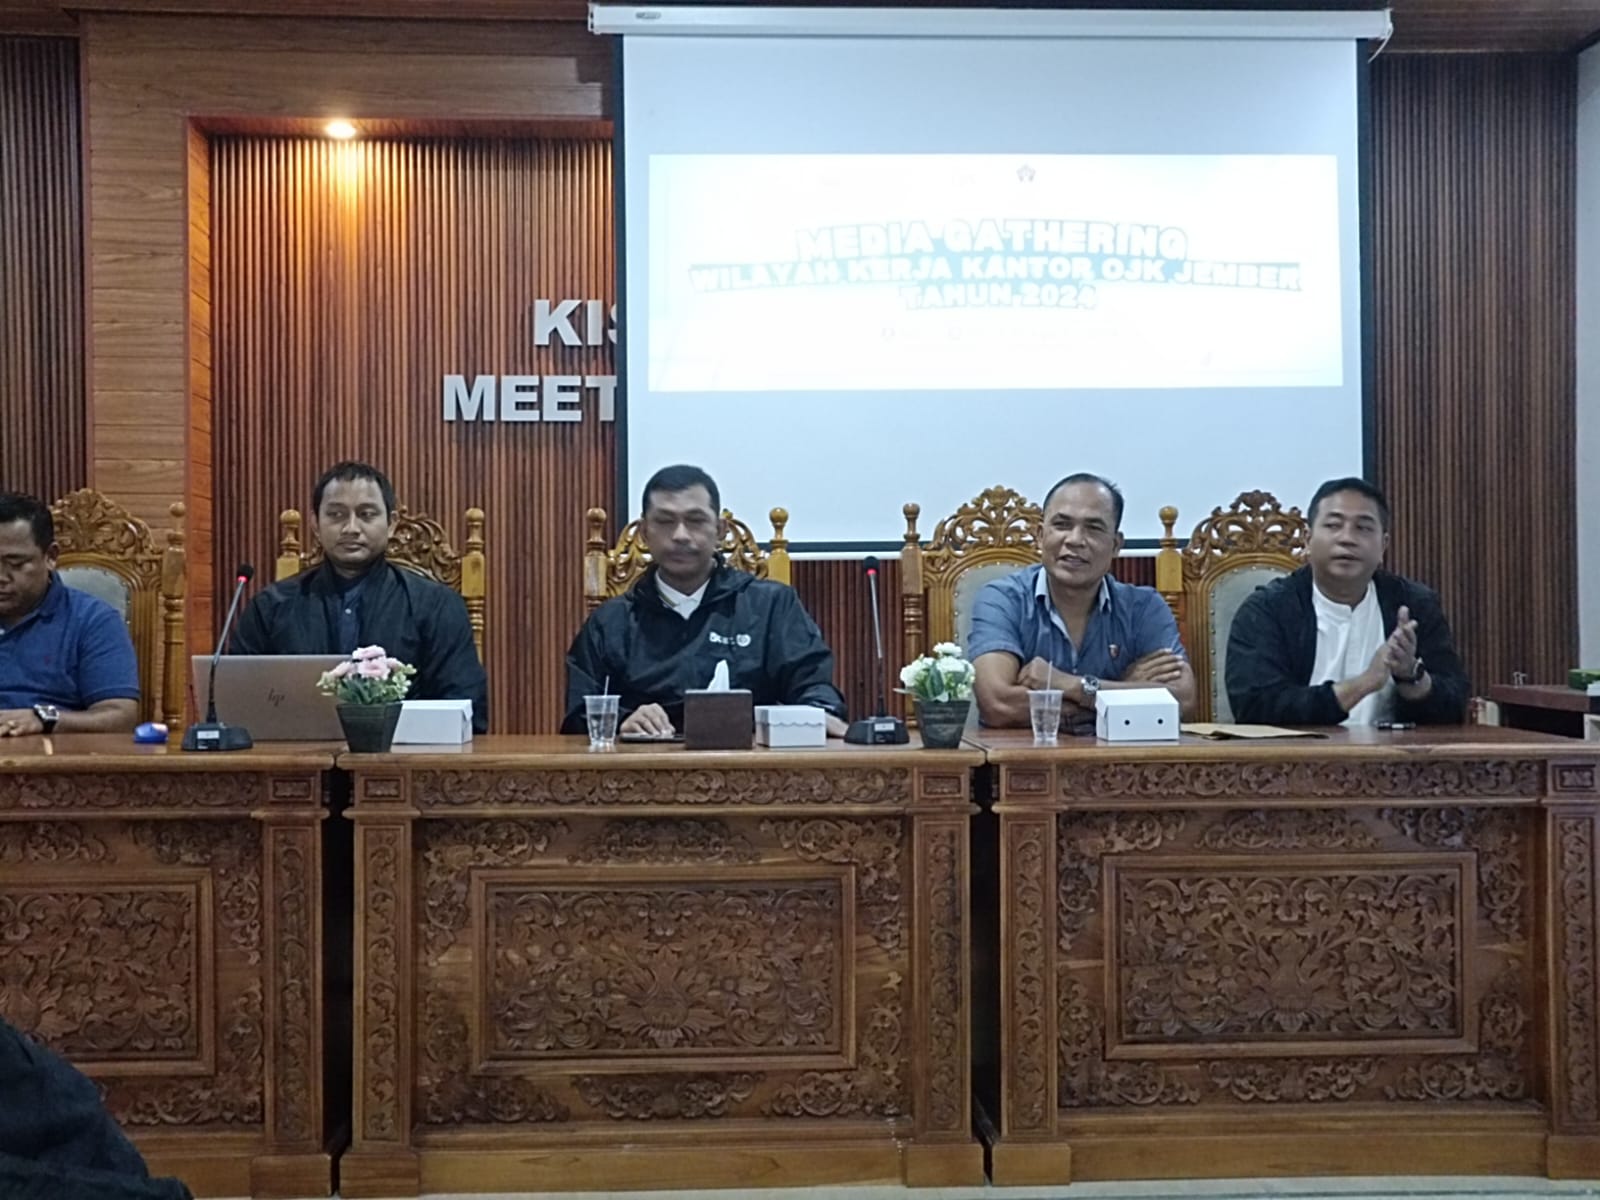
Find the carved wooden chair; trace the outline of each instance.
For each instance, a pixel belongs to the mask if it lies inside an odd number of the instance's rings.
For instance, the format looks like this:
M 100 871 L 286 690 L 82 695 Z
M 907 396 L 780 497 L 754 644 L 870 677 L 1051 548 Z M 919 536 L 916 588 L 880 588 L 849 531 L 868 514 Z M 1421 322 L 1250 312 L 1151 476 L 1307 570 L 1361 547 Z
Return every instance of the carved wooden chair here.
M 607 513 L 598 507 L 587 510 L 583 583 L 586 614 L 598 608 L 602 603 L 627 591 L 652 563 L 636 520 L 626 525 L 613 545 L 605 537 Z M 720 549 L 725 564 L 775 582 L 791 584 L 791 566 L 785 529 L 790 515 L 784 508 L 773 508 L 768 515 L 774 530 L 768 550 L 761 547 L 749 526 L 724 509 L 722 515 L 726 528 Z
M 1042 520 L 1041 508 L 1010 488 L 997 486 L 987 489 L 938 523 L 927 545 L 920 544 L 917 523 L 921 506 L 909 502 L 903 509 L 907 524 L 901 556 L 902 612 L 902 662 L 910 662 L 939 642 L 953 641 L 965 647 L 970 630 L 972 605 L 979 590 L 988 582 L 1040 561 L 1038 536 Z
M 440 523 L 427 516 L 409 513 L 404 505 L 397 505 L 395 525 L 387 548 L 387 559 L 399 567 L 432 579 L 457 591 L 465 602 L 479 658 L 484 663 L 486 632 L 485 609 L 486 585 L 485 512 L 476 507 L 465 510 L 465 550 L 457 552 Z M 320 543 L 313 537 L 307 545 L 302 538 L 303 521 L 298 509 L 286 509 L 280 515 L 279 553 L 276 561 L 275 578 L 281 581 L 319 565 L 324 558 Z
M 141 720 L 165 721 L 174 731 L 183 724 L 187 678 L 184 621 L 186 570 L 183 526 L 185 507 L 180 501 L 168 509 L 174 525 L 158 538 L 146 523 L 94 489 L 82 489 L 57 500 L 51 508 L 60 553 L 57 572 L 63 583 L 109 602 L 126 620 L 138 659 Z
M 1179 512 L 1170 505 L 1159 510 L 1164 531 L 1156 561 L 1156 586 L 1172 608 L 1199 687 L 1199 720 L 1225 722 L 1233 719 L 1225 682 L 1225 656 L 1231 624 L 1241 605 L 1255 589 L 1303 565 L 1310 526 L 1297 507 L 1284 511 L 1271 492 L 1242 492 L 1226 510 L 1219 507 L 1197 525 L 1182 548 L 1172 532 Z

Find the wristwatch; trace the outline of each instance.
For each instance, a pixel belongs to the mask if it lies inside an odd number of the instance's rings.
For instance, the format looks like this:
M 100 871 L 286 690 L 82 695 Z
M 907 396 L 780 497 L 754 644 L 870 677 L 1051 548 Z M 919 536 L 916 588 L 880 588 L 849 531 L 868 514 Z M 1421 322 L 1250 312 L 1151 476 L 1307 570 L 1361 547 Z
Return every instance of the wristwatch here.
M 42 725 L 42 733 L 46 735 L 51 734 L 58 722 L 60 714 L 56 706 L 42 703 L 32 705 L 32 711 Z
M 1102 682 L 1096 677 L 1091 675 L 1082 675 L 1081 680 L 1081 686 L 1086 706 L 1091 707 L 1095 704 L 1097 695 Z
M 1419 683 L 1426 673 L 1424 664 L 1422 659 L 1419 657 L 1415 660 L 1413 672 L 1407 677 L 1391 675 L 1395 682 L 1402 685 L 1413 685 Z

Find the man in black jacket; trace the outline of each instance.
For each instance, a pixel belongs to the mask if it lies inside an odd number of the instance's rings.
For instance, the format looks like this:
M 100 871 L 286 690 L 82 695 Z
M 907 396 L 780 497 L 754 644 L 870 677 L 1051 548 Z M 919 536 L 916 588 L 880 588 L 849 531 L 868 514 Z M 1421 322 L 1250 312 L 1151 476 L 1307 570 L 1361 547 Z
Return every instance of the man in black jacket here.
M 1345 478 L 1325 482 L 1314 495 L 1309 512 L 1308 565 L 1255 591 L 1242 605 L 1229 632 L 1225 680 L 1234 717 L 1240 721 L 1295 725 L 1369 725 L 1384 721 L 1445 724 L 1463 721 L 1470 688 L 1436 592 L 1422 585 L 1379 569 L 1388 541 L 1390 510 L 1381 490 L 1360 479 Z
M 723 533 L 718 489 L 709 475 L 694 466 L 678 465 L 659 470 L 644 487 L 641 534 L 654 563 L 626 594 L 609 600 L 590 616 L 573 642 L 567 657 L 567 704 L 562 733 L 580 733 L 586 729 L 585 696 L 609 689 L 620 696 L 621 732 L 665 736 L 682 727 L 683 692 L 710 684 L 718 662 L 727 661 L 730 688 L 751 690 L 756 704 L 812 705 L 824 709 L 830 736 L 843 736 L 845 704 L 832 679 L 834 658 L 792 589 L 722 565 L 717 555 Z
M 359 462 L 342 462 L 327 470 L 313 490 L 314 531 L 324 551 L 324 563 L 255 595 L 241 618 L 230 647 L 233 654 L 347 654 L 362 646 L 381 645 L 389 655 L 417 668 L 408 696 L 417 699 L 471 699 L 474 730 L 487 731 L 487 687 L 464 602 L 451 588 L 386 562 L 385 551 L 396 520 L 394 488 L 380 470 Z

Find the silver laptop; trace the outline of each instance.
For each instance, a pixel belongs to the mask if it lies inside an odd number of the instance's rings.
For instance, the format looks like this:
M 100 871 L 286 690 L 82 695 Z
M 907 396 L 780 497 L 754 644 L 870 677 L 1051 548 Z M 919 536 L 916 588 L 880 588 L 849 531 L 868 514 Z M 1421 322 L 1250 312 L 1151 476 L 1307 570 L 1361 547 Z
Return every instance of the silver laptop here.
M 344 737 L 332 697 L 321 694 L 315 686 L 320 675 L 344 659 L 342 655 L 224 655 L 217 663 L 215 700 L 219 721 L 245 728 L 255 741 L 341 741 Z M 192 656 L 193 685 L 199 720 L 204 719 L 211 655 Z

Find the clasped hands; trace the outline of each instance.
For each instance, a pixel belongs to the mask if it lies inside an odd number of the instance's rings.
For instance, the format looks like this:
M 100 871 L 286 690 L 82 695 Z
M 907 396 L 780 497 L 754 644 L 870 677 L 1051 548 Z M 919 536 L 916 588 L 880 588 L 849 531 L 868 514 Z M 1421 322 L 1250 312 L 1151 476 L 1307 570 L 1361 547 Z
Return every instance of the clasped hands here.
M 1418 656 L 1417 622 L 1412 618 L 1406 605 L 1398 609 L 1396 628 L 1374 655 L 1369 665 L 1367 673 L 1375 691 L 1380 689 L 1392 678 L 1398 683 L 1403 680 L 1409 680 L 1416 671 Z

